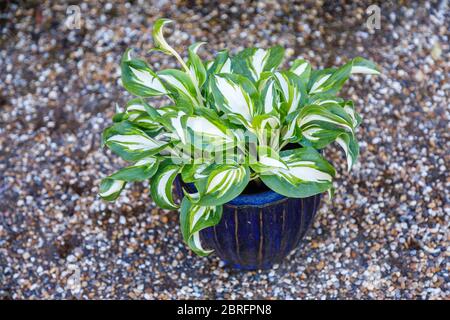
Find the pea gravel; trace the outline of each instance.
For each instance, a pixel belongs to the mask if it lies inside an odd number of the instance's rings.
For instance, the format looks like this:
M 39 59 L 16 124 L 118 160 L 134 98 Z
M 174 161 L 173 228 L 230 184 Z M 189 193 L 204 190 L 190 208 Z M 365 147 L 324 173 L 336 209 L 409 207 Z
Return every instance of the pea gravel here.
M 85 0 L 80 5 L 81 29 L 71 30 L 65 26 L 69 1 L 16 1 L 0 3 L 0 297 L 7 299 L 93 298 L 144 299 L 258 299 L 449 299 L 450 213 L 449 137 L 449 9 L 447 1 L 377 1 L 381 9 L 380 30 L 366 28 L 367 8 L 372 2 L 305 1 L 300 4 L 290 1 L 154 1 L 112 2 Z M 180 235 L 177 213 L 156 209 L 149 196 L 148 183 L 131 185 L 116 203 L 105 203 L 97 197 L 99 179 L 125 164 L 100 146 L 100 133 L 111 121 L 115 103 L 124 104 L 130 97 L 120 85 L 118 62 L 126 47 L 135 47 L 137 53 L 146 56 L 156 69 L 176 66 L 174 60 L 159 53 L 146 53 L 151 47 L 151 26 L 159 16 L 176 20 L 175 28 L 168 28 L 168 40 L 179 52 L 195 41 L 208 41 L 207 49 L 200 52 L 207 59 L 212 53 L 227 47 L 235 52 L 247 46 L 284 45 L 289 61 L 298 56 L 308 59 L 317 67 L 336 66 L 359 54 L 381 65 L 382 75 L 378 77 L 356 76 L 345 86 L 342 96 L 353 99 L 364 120 L 358 134 L 362 142 L 360 161 L 351 173 L 347 173 L 341 151 L 332 146 L 325 155 L 340 167 L 335 198 L 330 202 L 323 202 L 317 220 L 305 241 L 286 261 L 269 271 L 243 272 L 227 269 L 214 255 L 200 259 L 185 248 Z

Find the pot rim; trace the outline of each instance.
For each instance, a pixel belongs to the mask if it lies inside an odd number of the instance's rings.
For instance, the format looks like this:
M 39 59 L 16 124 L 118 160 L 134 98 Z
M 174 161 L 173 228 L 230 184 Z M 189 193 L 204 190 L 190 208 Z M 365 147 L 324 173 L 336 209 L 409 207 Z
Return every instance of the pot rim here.
M 263 192 L 251 194 L 241 194 L 229 202 L 223 205 L 231 207 L 265 207 L 269 205 L 274 205 L 272 204 L 283 202 L 289 198 L 279 194 L 272 190 L 268 190 Z
M 288 200 L 289 198 L 280 194 L 279 194 L 272 190 L 269 190 L 261 192 L 252 194 L 241 194 L 232 200 L 224 204 L 224 206 L 235 208 L 252 207 L 261 208 Z M 179 181 L 193 191 L 195 190 L 195 186 L 191 183 L 185 183 L 179 176 Z

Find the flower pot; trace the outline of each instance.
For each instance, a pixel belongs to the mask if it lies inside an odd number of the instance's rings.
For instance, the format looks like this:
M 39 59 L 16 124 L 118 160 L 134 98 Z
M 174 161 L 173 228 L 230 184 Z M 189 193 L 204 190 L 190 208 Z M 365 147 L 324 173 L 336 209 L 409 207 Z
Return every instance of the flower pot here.
M 223 205 L 223 215 L 219 224 L 205 229 L 200 232 L 200 237 L 203 247 L 214 250 L 217 255 L 231 267 L 244 270 L 267 269 L 280 262 L 296 248 L 310 227 L 319 206 L 321 194 L 301 199 L 285 197 L 271 190 L 253 194 L 243 194 Z M 175 184 L 178 195 L 182 196 L 182 185 L 187 187 L 178 177 Z

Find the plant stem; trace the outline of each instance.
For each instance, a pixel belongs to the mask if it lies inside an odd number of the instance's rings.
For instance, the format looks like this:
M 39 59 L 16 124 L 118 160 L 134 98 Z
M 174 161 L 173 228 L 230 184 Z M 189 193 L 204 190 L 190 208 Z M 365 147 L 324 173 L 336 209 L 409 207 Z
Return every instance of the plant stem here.
M 194 79 L 192 74 L 190 70 L 184 61 L 178 53 L 175 50 L 172 52 L 176 59 L 180 62 L 181 66 L 185 69 L 185 71 L 193 81 L 197 96 L 197 99 L 201 106 L 202 107 L 204 107 L 203 98 L 200 91 L 198 87 L 198 82 L 196 86 L 195 84 L 197 81 L 198 80 Z
M 252 181 L 256 179 L 259 179 L 259 175 L 256 173 L 252 173 L 249 180 Z

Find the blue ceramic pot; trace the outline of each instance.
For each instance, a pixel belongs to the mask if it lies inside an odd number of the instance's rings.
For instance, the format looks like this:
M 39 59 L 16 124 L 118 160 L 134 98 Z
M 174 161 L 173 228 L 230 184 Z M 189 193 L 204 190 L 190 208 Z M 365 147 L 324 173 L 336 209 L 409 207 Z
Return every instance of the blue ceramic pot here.
M 205 248 L 214 249 L 216 254 L 230 266 L 234 268 L 249 270 L 270 268 L 275 264 L 280 262 L 297 247 L 311 225 L 320 203 L 321 194 L 302 199 L 288 198 L 270 190 L 256 194 L 242 194 L 223 206 L 223 214 L 220 223 L 216 226 L 204 229 L 200 233 L 202 244 Z M 175 185 L 179 195 L 181 195 L 181 182 L 178 178 Z

